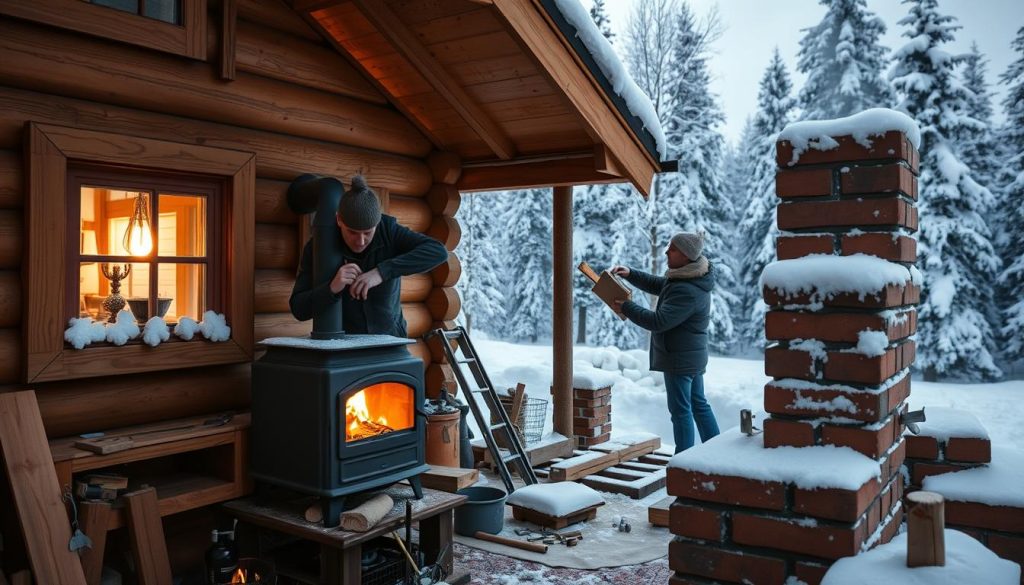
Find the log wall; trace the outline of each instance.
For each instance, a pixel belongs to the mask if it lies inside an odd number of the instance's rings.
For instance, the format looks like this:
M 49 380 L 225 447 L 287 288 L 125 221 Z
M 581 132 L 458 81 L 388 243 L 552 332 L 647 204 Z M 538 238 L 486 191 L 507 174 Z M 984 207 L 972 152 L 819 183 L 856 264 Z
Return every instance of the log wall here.
M 212 4 L 208 30 L 211 52 L 205 63 L 0 16 L 0 391 L 26 388 L 22 383 L 25 220 L 24 126 L 31 121 L 256 153 L 254 323 L 232 323 L 233 327 L 253 326 L 255 339 L 309 333 L 311 322 L 299 323 L 289 314 L 288 301 L 302 245 L 300 218 L 289 210 L 284 196 L 290 181 L 306 171 L 345 178 L 361 171 L 371 185 L 388 194 L 388 210 L 410 229 L 432 235 L 453 249 L 461 235 L 453 215 L 459 204 L 453 188 L 437 194 L 429 143 L 376 89 L 281 0 L 238 0 L 234 81 L 220 79 L 220 9 Z M 193 369 L 34 384 L 48 435 L 52 437 L 248 406 L 249 364 Z M 417 337 L 458 313 L 458 297 L 453 288 L 459 273 L 457 258 L 429 274 L 403 278 L 401 298 L 411 337 Z M 420 340 L 409 349 L 430 365 L 431 353 Z M 457 176 L 458 161 L 446 171 Z

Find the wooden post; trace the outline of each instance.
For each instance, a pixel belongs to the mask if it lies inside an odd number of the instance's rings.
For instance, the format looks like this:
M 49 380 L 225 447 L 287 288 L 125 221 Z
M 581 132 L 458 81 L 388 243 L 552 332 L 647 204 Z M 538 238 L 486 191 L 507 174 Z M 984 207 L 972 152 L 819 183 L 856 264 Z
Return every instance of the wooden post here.
M 573 342 L 572 317 L 573 295 L 572 204 L 572 185 L 553 188 L 553 328 L 552 335 L 553 357 L 553 430 L 566 437 L 572 438 L 572 364 Z
M 906 563 L 908 567 L 932 566 L 945 566 L 944 529 L 944 499 L 940 494 L 926 491 L 917 491 L 905 496 L 909 506 L 907 522 L 908 533 L 907 546 L 907 559 Z

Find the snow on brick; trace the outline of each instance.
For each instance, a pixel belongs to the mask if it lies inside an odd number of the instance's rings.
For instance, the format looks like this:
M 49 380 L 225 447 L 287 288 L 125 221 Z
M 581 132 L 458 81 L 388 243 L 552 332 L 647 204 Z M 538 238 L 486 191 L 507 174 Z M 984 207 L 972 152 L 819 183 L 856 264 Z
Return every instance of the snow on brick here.
M 884 108 L 872 108 L 845 118 L 817 121 L 811 120 L 789 124 L 778 136 L 778 140 L 789 141 L 793 146 L 793 157 L 789 165 L 797 164 L 801 154 L 810 149 L 822 151 L 838 148 L 839 144 L 833 137 L 850 135 L 857 143 L 869 149 L 872 145 L 871 136 L 882 136 L 890 131 L 900 131 L 906 135 L 916 149 L 920 147 L 921 134 L 916 122 L 904 113 Z
M 603 504 L 605 500 L 597 491 L 585 485 L 574 482 L 557 482 L 559 483 L 536 484 L 519 488 L 509 496 L 505 502 L 509 505 L 515 505 L 555 517 L 564 517 L 574 512 L 594 506 Z
M 888 346 L 888 336 L 884 332 L 868 330 L 858 332 L 858 342 L 856 347 L 851 352 L 858 353 L 870 357 L 877 357 L 885 354 Z
M 946 558 L 945 566 L 910 568 L 906 566 L 907 534 L 903 533 L 894 537 L 892 541 L 856 556 L 839 559 L 829 570 L 820 585 L 862 585 L 866 583 L 898 583 L 902 585 L 960 585 L 966 583 L 984 583 L 988 585 L 1018 585 L 1020 578 L 1020 566 L 1013 562 L 1000 558 L 975 539 L 959 531 L 946 529 L 944 535 Z
M 911 274 L 904 266 L 865 254 L 842 256 L 816 254 L 800 258 L 777 261 L 767 265 L 761 275 L 760 286 L 778 291 L 783 297 L 792 297 L 805 293 L 812 294 L 812 301 L 826 300 L 843 293 L 855 293 L 862 301 L 866 296 L 877 294 L 889 285 L 903 285 L 912 279 Z
M 838 396 L 830 400 L 816 400 L 810 397 L 805 396 L 798 391 L 796 394 L 796 398 L 792 404 L 787 404 L 785 408 L 803 410 L 813 410 L 829 412 L 835 412 L 840 411 L 852 413 L 857 413 L 857 406 L 849 399 L 844 396 Z
M 947 500 L 978 503 L 994 506 L 1024 507 L 1024 451 L 993 445 L 991 462 L 983 466 L 956 472 L 926 477 L 922 486 L 924 490 L 936 492 L 944 496 Z M 927 409 L 929 416 L 932 409 Z
M 574 366 L 573 377 L 573 388 L 595 390 L 607 387 L 613 386 L 621 377 L 618 370 L 610 371 L 585 366 L 582 362 L 576 362 Z
M 904 369 L 895 376 L 876 386 L 860 387 L 856 387 L 840 384 L 821 384 L 801 379 L 789 378 L 785 378 L 771 381 L 770 385 L 792 390 L 837 391 L 852 393 L 862 393 L 879 394 L 891 388 L 902 381 L 909 373 L 909 369 Z
M 706 443 L 674 455 L 670 461 L 669 466 L 709 474 L 744 477 L 757 480 L 790 483 L 805 489 L 834 488 L 856 490 L 871 479 L 880 480 L 880 468 L 876 461 L 847 447 L 825 446 L 763 448 L 763 433 L 750 437 L 741 433 L 737 427 L 726 431 Z
M 940 442 L 946 442 L 951 438 L 968 438 L 989 439 L 989 433 L 974 414 L 965 411 L 952 408 L 925 406 L 926 421 L 919 424 L 921 435 L 934 438 Z
M 577 35 L 591 54 L 610 83 L 615 93 L 622 97 L 631 113 L 640 118 L 645 127 L 655 139 L 658 152 L 662 159 L 667 159 L 666 138 L 657 113 L 649 97 L 642 91 L 629 74 L 611 45 L 599 30 L 587 10 L 580 4 L 579 0 L 555 0 L 555 5 L 564 18 L 576 29 Z

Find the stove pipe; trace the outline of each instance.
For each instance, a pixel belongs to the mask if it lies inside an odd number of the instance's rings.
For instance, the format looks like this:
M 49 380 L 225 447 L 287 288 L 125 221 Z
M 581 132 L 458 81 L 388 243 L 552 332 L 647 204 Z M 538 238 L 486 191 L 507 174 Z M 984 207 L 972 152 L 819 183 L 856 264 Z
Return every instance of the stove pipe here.
M 344 190 L 342 183 L 337 178 L 311 174 L 303 174 L 294 180 L 289 187 L 287 194 L 288 205 L 293 212 L 300 215 L 315 212 L 312 224 L 312 246 L 313 262 L 312 279 L 314 287 L 330 282 L 343 261 L 341 251 L 342 239 L 336 220 L 337 209 Z M 345 336 L 342 323 L 342 307 L 339 301 L 329 311 L 313 315 L 312 339 L 337 339 Z

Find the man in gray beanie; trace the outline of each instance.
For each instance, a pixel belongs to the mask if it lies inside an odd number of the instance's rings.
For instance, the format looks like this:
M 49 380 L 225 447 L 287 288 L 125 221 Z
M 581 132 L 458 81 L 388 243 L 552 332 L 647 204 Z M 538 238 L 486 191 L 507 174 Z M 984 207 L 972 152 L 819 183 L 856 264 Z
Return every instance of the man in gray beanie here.
M 710 294 L 714 286 L 714 272 L 703 252 L 704 234 L 683 232 L 673 236 L 665 251 L 668 268 L 664 276 L 656 276 L 622 266 L 613 267 L 611 272 L 622 277 L 646 293 L 659 296 L 655 310 L 651 311 L 630 300 L 616 301 L 617 307 L 630 321 L 651 332 L 650 370 L 664 372 L 668 407 L 672 423 L 676 453 L 695 445 L 694 422 L 703 443 L 720 433 L 713 411 L 704 394 L 703 376 L 708 360 L 708 328 L 710 320 Z
M 378 196 L 370 189 L 360 174 L 351 179 L 351 188 L 342 195 L 335 218 L 342 237 L 342 264 L 331 281 L 315 287 L 312 282 L 312 240 L 303 249 L 299 270 L 290 299 L 291 313 L 300 321 L 308 320 L 338 302 L 342 303 L 342 326 L 347 333 L 364 334 L 384 334 L 405 337 L 407 333 L 400 302 L 401 276 L 426 272 L 445 262 L 448 254 L 444 246 L 436 240 L 413 231 L 397 223 L 396 218 L 381 213 Z

